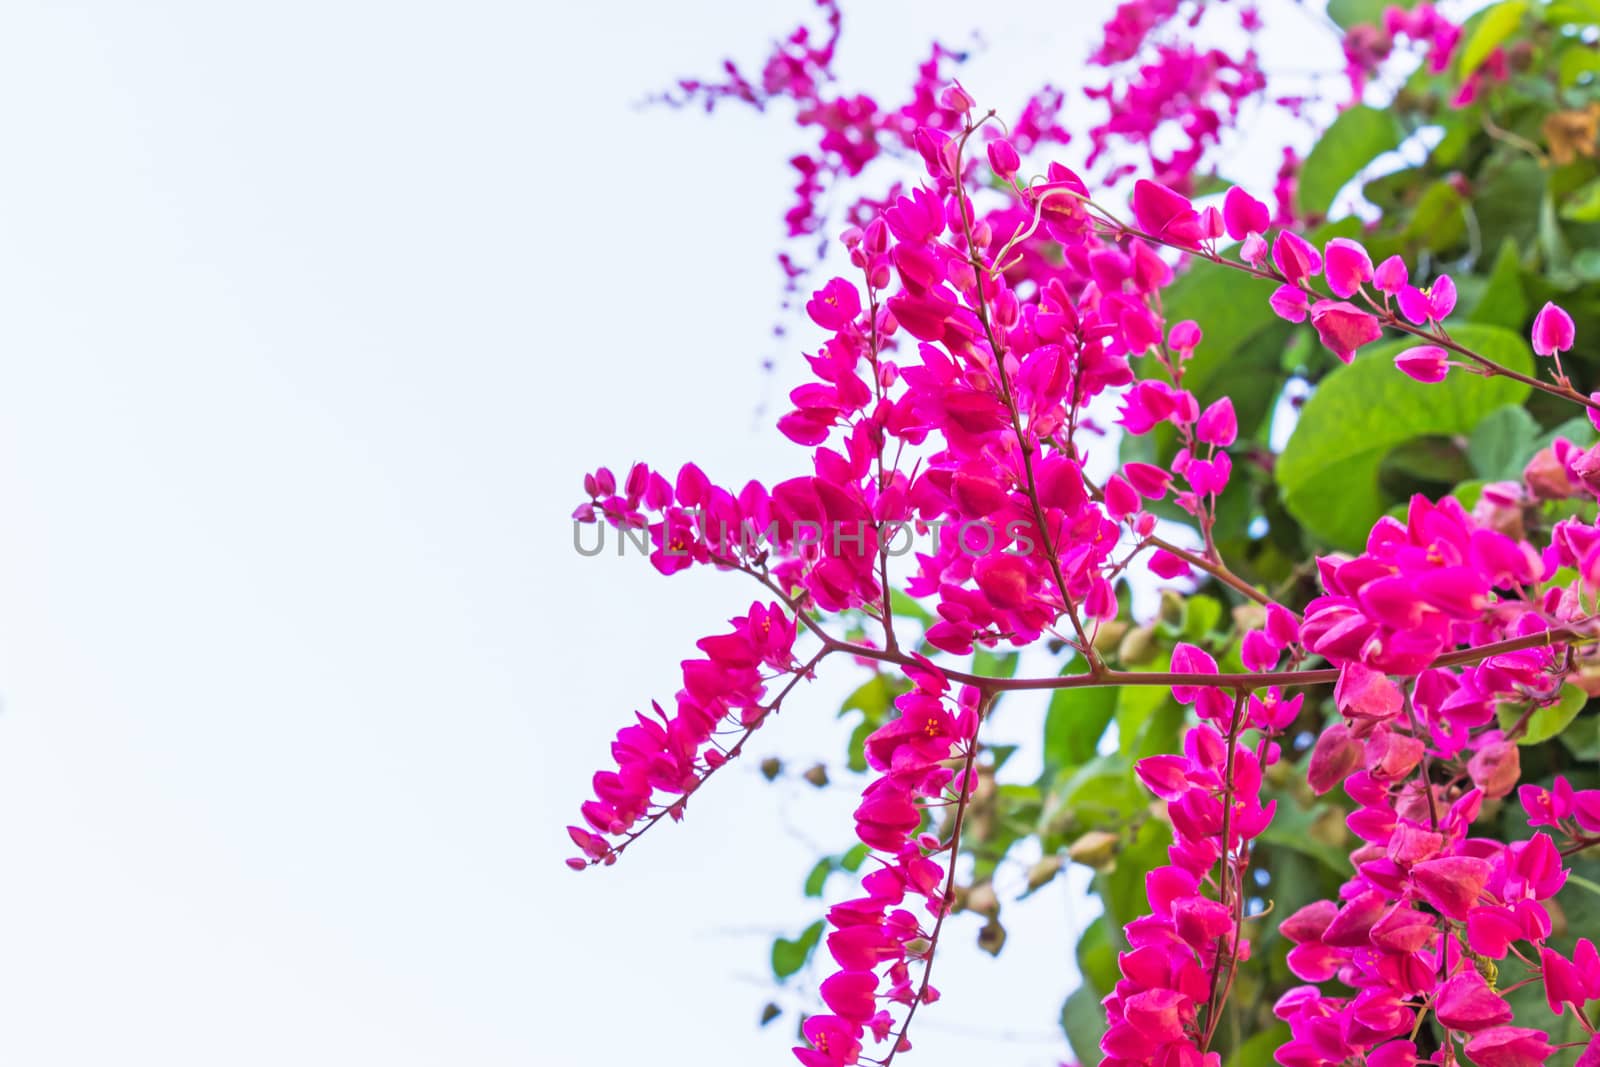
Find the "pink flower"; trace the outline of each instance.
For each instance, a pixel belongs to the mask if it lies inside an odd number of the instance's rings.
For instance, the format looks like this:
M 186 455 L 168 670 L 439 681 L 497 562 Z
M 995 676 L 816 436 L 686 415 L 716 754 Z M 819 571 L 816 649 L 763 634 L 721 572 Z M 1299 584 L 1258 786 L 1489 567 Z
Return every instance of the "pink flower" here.
M 1358 347 L 1378 340 L 1382 335 L 1382 329 L 1376 317 L 1346 302 L 1319 300 L 1311 307 L 1311 320 L 1322 342 L 1344 363 L 1350 363 Z
M 1319 795 L 1325 793 L 1346 779 L 1360 764 L 1363 753 L 1363 746 L 1351 737 L 1348 727 L 1343 722 L 1336 722 L 1324 729 L 1313 749 L 1308 766 L 1309 783 L 1313 791 Z
M 1192 572 L 1189 566 L 1185 561 L 1165 550 L 1158 550 L 1151 555 L 1149 562 L 1150 570 L 1158 576 L 1170 580 L 1189 576 Z
M 1575 339 L 1575 326 L 1569 314 L 1554 303 L 1548 301 L 1537 314 L 1532 329 L 1532 342 L 1535 352 L 1541 356 L 1551 356 L 1571 349 Z
M 1529 815 L 1528 822 L 1530 827 L 1554 827 L 1572 814 L 1574 792 L 1566 776 L 1556 775 L 1552 789 L 1548 790 L 1534 784 L 1524 784 L 1518 790 L 1518 798 Z
M 1491 872 L 1491 866 L 1487 860 L 1471 856 L 1450 856 L 1417 864 L 1411 871 L 1411 882 L 1423 899 L 1449 918 L 1465 921 L 1468 911 L 1480 896 Z
M 1234 240 L 1243 240 L 1251 234 L 1263 234 L 1270 224 L 1271 214 L 1267 206 L 1247 193 L 1239 186 L 1229 188 L 1224 200 L 1223 215 L 1228 236 Z
M 1498 1026 L 1479 1032 L 1465 1046 L 1466 1056 L 1479 1067 L 1542 1067 L 1551 1052 L 1551 1048 L 1544 1034 L 1537 1030 L 1508 1026 Z
M 1484 737 L 1485 742 L 1472 757 L 1468 764 L 1468 772 L 1473 782 L 1489 798 L 1505 797 L 1514 789 L 1521 776 L 1520 757 L 1517 745 L 1504 739 L 1496 730 Z
M 1204 236 L 1200 219 L 1191 201 L 1166 186 L 1150 180 L 1140 180 L 1135 184 L 1132 200 L 1132 208 L 1139 225 L 1145 232 L 1158 239 L 1181 247 L 1197 248 Z
M 1104 488 L 1104 496 L 1107 512 L 1115 521 L 1121 521 L 1140 509 L 1140 496 L 1134 486 L 1120 476 L 1113 475 L 1107 482 Z
M 1276 315 L 1292 323 L 1304 322 L 1309 311 L 1309 299 L 1305 291 L 1295 286 L 1283 285 L 1274 291 L 1269 298 L 1269 304 Z
M 804 1067 L 843 1067 L 857 1062 L 861 1049 L 861 1027 L 832 1015 L 812 1015 L 805 1020 L 802 1030 L 811 1047 L 797 1047 L 792 1049 Z
M 1482 976 L 1475 969 L 1465 968 L 1445 982 L 1439 991 L 1435 1006 L 1435 1011 L 1441 1024 L 1450 1029 L 1473 1032 L 1512 1022 L 1513 1014 L 1509 1004 L 1490 989 Z
M 1596 995 L 1593 991 L 1595 983 L 1600 977 L 1591 973 L 1586 976 L 1575 964 L 1548 947 L 1540 947 L 1540 963 L 1549 1009 L 1556 1015 L 1562 1015 L 1565 1004 L 1570 1003 L 1581 1012 L 1586 1001 Z M 1594 946 L 1585 939 L 1580 944 L 1588 943 L 1590 955 L 1594 953 Z
M 1260 234 L 1252 233 L 1245 238 L 1239 249 L 1239 255 L 1244 262 L 1259 268 L 1265 262 L 1268 252 L 1268 247 L 1264 238 Z
M 1400 289 L 1399 300 L 1401 310 L 1408 320 L 1417 325 L 1423 325 L 1429 322 L 1442 322 L 1453 311 L 1457 297 L 1456 287 L 1448 275 L 1441 275 L 1426 291 L 1409 285 Z
M 1192 320 L 1184 320 L 1173 325 L 1169 332 L 1168 339 L 1168 345 L 1183 357 L 1192 352 L 1201 342 L 1203 335 L 1200 326 Z
M 1573 811 L 1575 819 L 1581 828 L 1588 833 L 1600 833 L 1600 790 L 1590 790 L 1578 791 L 1573 798 Z
M 1306 279 L 1320 273 L 1322 266 L 1322 259 L 1315 247 L 1294 233 L 1285 230 L 1280 232 L 1272 247 L 1273 260 L 1287 284 L 1297 286 Z
M 1365 282 L 1373 280 L 1374 276 L 1373 266 L 1365 249 L 1355 241 L 1344 238 L 1336 238 L 1329 241 L 1325 248 L 1325 273 L 1329 286 L 1338 297 L 1347 298 L 1355 294 Z
M 1203 443 L 1225 448 L 1234 443 L 1237 436 L 1237 422 L 1231 398 L 1223 397 L 1205 409 L 1196 425 L 1196 437 Z
M 995 174 L 1003 180 L 1010 180 L 1020 168 L 1020 158 L 1016 150 L 1008 140 L 1000 138 L 989 143 L 987 147 L 987 155 Z
M 1153 464 L 1130 462 L 1124 466 L 1123 471 L 1127 481 L 1143 498 L 1157 500 L 1163 497 L 1170 487 L 1172 478 L 1166 470 Z
M 1242 641 L 1240 653 L 1242 661 L 1249 671 L 1264 671 L 1271 670 L 1281 656 L 1281 648 L 1274 644 L 1265 631 L 1258 630 L 1247 633 Z
M 869 971 L 840 971 L 821 982 L 819 992 L 825 1004 L 843 1020 L 859 1025 L 864 1024 L 876 1011 L 876 990 L 878 983 L 877 975 Z
M 976 102 L 967 90 L 957 81 L 953 83 L 942 91 L 939 99 L 941 107 L 958 114 L 965 114 L 971 111 Z
M 835 277 L 816 292 L 806 306 L 807 313 L 819 327 L 829 330 L 838 330 L 854 320 L 861 313 L 861 302 L 856 288 L 844 279 Z
M 1467 922 L 1468 943 L 1474 952 L 1493 959 L 1503 959 L 1508 953 L 1510 944 L 1526 936 L 1522 926 L 1508 908 L 1485 907 L 1473 907 L 1468 913 Z
M 1435 383 L 1443 380 L 1449 371 L 1448 352 L 1437 346 L 1427 345 L 1413 348 L 1401 353 L 1395 357 L 1395 366 L 1408 376 L 1420 382 Z
M 1385 259 L 1376 269 L 1374 273 L 1375 286 L 1382 292 L 1389 295 L 1399 294 L 1406 286 L 1408 281 L 1407 271 L 1402 259 L 1396 255 Z

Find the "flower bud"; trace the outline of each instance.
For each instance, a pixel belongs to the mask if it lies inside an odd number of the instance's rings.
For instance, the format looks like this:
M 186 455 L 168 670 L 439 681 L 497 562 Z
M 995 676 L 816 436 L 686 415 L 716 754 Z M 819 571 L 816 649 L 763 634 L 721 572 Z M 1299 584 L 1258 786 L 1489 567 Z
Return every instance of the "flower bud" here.
M 1020 168 L 1020 159 L 1016 150 L 1008 140 L 1001 138 L 990 142 L 987 146 L 987 154 L 991 165 L 997 177 L 1007 181 L 1013 178 Z

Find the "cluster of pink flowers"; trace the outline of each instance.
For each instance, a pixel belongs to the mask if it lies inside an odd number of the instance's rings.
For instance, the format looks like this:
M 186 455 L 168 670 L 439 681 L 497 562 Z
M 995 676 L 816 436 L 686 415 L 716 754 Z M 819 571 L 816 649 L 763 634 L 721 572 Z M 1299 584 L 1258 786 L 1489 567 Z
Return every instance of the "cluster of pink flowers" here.
M 1284 1067 L 1319 1067 L 1360 1056 L 1381 1067 L 1407 1067 L 1428 1057 L 1414 1043 L 1424 1013 L 1431 1011 L 1448 1042 L 1456 1037 L 1470 1061 L 1495 1067 L 1542 1064 L 1554 1049 L 1542 1031 L 1513 1025 L 1513 1010 L 1495 984 L 1497 962 L 1514 955 L 1544 987 L 1550 1010 L 1558 1016 L 1569 1003 L 1579 1014 L 1600 995 L 1600 959 L 1591 941 L 1581 938 L 1571 960 L 1547 945 L 1553 927 L 1545 903 L 1561 888 L 1567 877 L 1557 845 L 1544 832 L 1511 844 L 1469 836 L 1486 797 L 1504 792 L 1517 777 L 1473 760 L 1468 773 L 1486 783 L 1458 793 L 1432 780 L 1423 769 L 1439 752 L 1413 730 L 1389 729 L 1368 699 L 1348 730 L 1329 730 L 1319 742 L 1319 754 L 1342 748 L 1346 753 L 1322 758 L 1364 767 L 1344 779 L 1344 787 L 1360 806 L 1348 817 L 1351 830 L 1366 844 L 1351 855 L 1358 871 L 1341 889 L 1341 902 L 1318 901 L 1289 916 L 1279 928 L 1296 945 L 1287 958 L 1292 973 L 1309 984 L 1292 989 L 1279 1000 L 1275 1012 L 1289 1023 L 1294 1038 L 1276 1052 Z M 1567 810 L 1546 791 L 1529 786 L 1523 792 L 1534 825 L 1556 825 L 1571 813 L 1572 792 L 1566 788 Z M 1318 985 L 1335 979 L 1356 991 L 1354 997 L 1328 996 Z M 1580 1064 L 1600 1063 L 1600 1043 L 1591 1040 Z M 1489 731 L 1490 745 L 1499 746 L 1498 731 Z M 1591 810 L 1600 793 L 1589 790 Z M 1412 720 L 1429 717 L 1419 709 Z
M 1199 722 L 1186 735 L 1183 754 L 1150 756 L 1137 765 L 1138 778 L 1165 804 L 1173 832 L 1168 865 L 1151 870 L 1145 881 L 1151 913 L 1127 924 L 1125 934 L 1129 948 L 1117 958 L 1122 978 L 1105 998 L 1108 1025 L 1101 1043 L 1108 1067 L 1138 1064 L 1174 1064 L 1189 1067 L 1218 1067 L 1221 1058 L 1208 1047 L 1238 963 L 1249 958 L 1251 944 L 1242 937 L 1250 843 L 1270 824 L 1276 803 L 1260 798 L 1264 772 L 1282 756 L 1274 737 L 1296 719 L 1304 697 L 1282 698 L 1275 688 L 1244 698 L 1214 687 L 1180 685 L 1172 690 L 1179 703 L 1192 704 Z M 1179 645 L 1172 656 L 1173 671 L 1215 675 L 1217 666 L 1206 653 L 1190 645 Z M 1269 642 L 1294 643 L 1293 618 L 1285 612 L 1275 621 Z M 1247 731 L 1256 738 L 1253 748 L 1244 742 Z
M 1447 70 L 1461 35 L 1461 27 L 1440 13 L 1432 3 L 1423 3 L 1410 8 L 1396 5 L 1386 9 L 1379 24 L 1355 26 L 1344 37 L 1342 43 L 1353 100 L 1359 102 L 1368 81 L 1377 75 L 1382 65 L 1393 53 L 1397 44 L 1403 41 L 1426 51 L 1426 66 L 1431 73 L 1438 74 Z
M 863 895 L 839 902 L 829 910 L 825 947 L 838 969 L 820 983 L 819 992 L 830 1013 L 809 1016 L 802 1027 L 809 1045 L 794 1050 L 805 1067 L 840 1067 L 858 1062 L 867 1034 L 880 1044 L 894 1037 L 893 1052 L 910 1048 L 903 1021 L 898 1030 L 891 1007 L 911 1010 L 939 999 L 928 974 L 939 925 L 951 906 L 949 871 L 959 845 L 959 821 L 951 819 L 945 836 L 923 829 L 939 822 L 938 806 L 964 806 L 976 782 L 972 764 L 981 712 L 979 691 L 964 687 L 953 701 L 944 674 L 925 659 L 906 669 L 915 687 L 894 702 L 900 715 L 871 734 L 865 741 L 866 761 L 876 776 L 865 789 L 855 815 L 857 838 L 869 847 L 876 867 L 861 880 Z M 961 760 L 962 770 L 952 770 L 949 761 Z M 910 905 L 919 898 L 921 917 Z
M 1600 968 L 1592 943 L 1580 941 L 1576 965 L 1548 947 L 1551 920 L 1544 904 L 1566 881 L 1560 850 L 1546 834 L 1509 844 L 1471 835 L 1485 800 L 1508 796 L 1521 777 L 1518 745 L 1496 722 L 1496 705 L 1511 700 L 1534 708 L 1558 699 L 1566 649 L 1551 627 L 1586 622 L 1575 586 L 1554 588 L 1539 601 L 1521 593 L 1553 575 L 1561 550 L 1541 554 L 1525 541 L 1483 525 L 1451 498 L 1436 505 L 1416 497 L 1405 522 L 1380 519 L 1360 557 L 1320 561 L 1325 596 L 1308 605 L 1301 635 L 1307 647 L 1342 668 L 1335 696 L 1344 720 L 1321 733 L 1309 761 L 1309 782 L 1319 793 L 1341 785 L 1357 805 L 1346 823 L 1363 845 L 1350 856 L 1357 870 L 1341 889 L 1339 902 L 1317 901 L 1286 919 L 1279 929 L 1297 945 L 1287 958 L 1292 972 L 1308 984 L 1285 993 L 1276 1008 L 1294 1035 L 1276 1054 L 1285 1067 L 1320 1067 L 1360 1056 L 1381 1067 L 1407 1067 L 1425 1057 L 1413 1042 L 1425 1011 L 1461 1043 L 1471 1061 L 1497 1067 L 1542 1063 L 1552 1049 L 1541 1031 L 1512 1025 L 1513 1011 L 1486 976 L 1484 962 L 1516 955 L 1544 982 L 1552 1011 L 1600 997 Z M 1523 789 L 1533 825 L 1561 826 L 1578 806 L 1569 787 Z M 1438 665 L 1447 650 L 1504 642 L 1501 653 L 1457 668 Z M 1329 995 L 1317 985 L 1335 979 L 1356 991 L 1353 997 Z
M 681 99 L 667 99 L 669 103 L 701 102 L 708 111 L 725 102 L 737 101 L 762 109 L 781 99 L 794 104 L 797 124 L 816 131 L 816 149 L 793 156 L 789 163 L 798 175 L 794 202 L 784 218 L 791 239 L 816 233 L 825 222 L 822 204 L 840 179 L 858 176 L 868 164 L 885 152 L 910 153 L 918 128 L 949 130 L 959 128 L 959 118 L 940 100 L 954 68 L 965 56 L 935 41 L 925 61 L 918 66 L 909 100 L 897 107 L 886 107 L 866 93 L 836 93 L 834 63 L 841 22 L 838 0 L 815 0 L 827 19 L 828 33 L 822 42 L 803 24 L 777 45 L 765 64 L 759 85 L 741 73 L 735 62 L 724 63 L 724 81 L 680 80 Z M 1048 84 L 1029 97 L 1011 127 L 1013 140 L 1025 151 L 1040 143 L 1066 143 L 1068 136 L 1057 120 L 1065 98 Z M 864 225 L 886 201 L 862 198 L 849 204 L 846 217 Z M 780 257 L 792 283 L 810 270 L 786 252 Z
M 1237 25 L 1248 43 L 1237 57 L 1219 47 L 1198 47 L 1192 43 L 1196 28 L 1209 9 L 1231 10 L 1233 5 L 1181 4 L 1176 0 L 1130 0 L 1121 4 L 1105 27 L 1102 47 L 1091 56 L 1091 62 L 1114 70 L 1106 84 L 1085 90 L 1087 97 L 1105 102 L 1106 117 L 1088 131 L 1092 149 L 1086 165 L 1093 168 L 1104 158 L 1111 162 L 1104 176 L 1108 183 L 1143 171 L 1179 191 L 1187 191 L 1226 131 L 1234 127 L 1245 104 L 1261 97 L 1268 85 L 1252 42 L 1261 22 L 1254 6 L 1245 3 L 1237 9 Z M 1156 146 L 1176 142 L 1166 156 Z M 1171 39 L 1160 31 L 1171 24 Z
M 934 647 L 957 653 L 1004 640 L 1023 646 L 1068 619 L 1078 636 L 1117 611 L 1112 582 L 1136 553 L 1149 552 L 1158 574 L 1187 573 L 1188 565 L 1147 540 L 1155 521 L 1143 506 L 1185 481 L 1176 501 L 1206 523 L 1227 480 L 1237 421 L 1226 399 L 1202 411 L 1181 383 L 1184 362 L 1202 338 L 1192 322 L 1167 328 L 1155 308 L 1173 269 L 1142 240 L 1105 241 L 1093 234 L 1082 206 L 1083 182 L 1072 172 L 1052 166 L 1047 183 L 1014 191 L 983 212 L 966 189 L 983 163 L 961 154 L 969 135 L 923 127 L 914 136 L 932 185 L 897 200 L 845 241 L 865 288 L 835 277 L 814 293 L 806 312 L 830 337 L 808 361 L 816 379 L 795 389 L 779 429 L 812 452 L 813 473 L 766 488 L 754 481 L 737 492 L 713 484 L 691 464 L 672 480 L 637 464 L 620 486 L 607 470 L 591 475 L 577 518 L 649 535 L 655 565 L 666 574 L 697 564 L 744 570 L 787 600 L 739 622 L 735 635 L 701 643 L 709 658 L 686 663 L 677 719 L 630 726 L 615 748 L 620 770 L 602 773 L 575 839 L 589 860 L 613 858 L 615 838 L 655 812 L 680 815 L 689 792 L 736 751 L 707 746 L 720 722 L 747 733 L 769 713 L 762 667 L 796 674 L 794 612 L 867 609 L 886 621 L 886 524 L 939 533 L 915 560 L 907 592 L 933 598 L 938 617 L 924 635 Z M 951 780 L 929 769 L 959 741 L 970 757 L 978 690 L 965 690 L 953 734 L 936 713 L 944 681 L 930 665 L 903 665 L 919 688 L 898 703 L 902 714 L 868 742 L 868 761 L 886 773 L 870 787 L 857 818 L 862 841 L 893 856 L 902 884 L 930 892 L 928 852 L 947 845 L 908 837 L 922 818 L 913 799 L 935 797 Z M 1174 380 L 1146 380 L 1125 396 L 1121 422 L 1135 433 L 1165 422 L 1178 427 L 1183 448 L 1171 472 L 1150 464 L 1128 463 L 1101 488 L 1088 482 L 1076 453 L 1087 404 L 1102 393 L 1134 384 L 1134 358 L 1155 358 Z M 810 1027 L 818 1056 L 850 1055 L 862 1027 L 883 1028 L 882 1017 L 860 1015 L 867 980 L 855 954 L 821 990 L 834 1015 Z M 1067 242 L 1066 258 L 1043 284 L 1025 277 L 1012 288 L 1002 266 L 1041 235 Z M 1002 181 L 1014 178 L 1016 153 L 1005 139 L 987 144 L 988 168 Z M 770 659 L 750 634 L 772 618 L 786 623 Z M 905 1002 L 904 952 L 890 958 L 890 1000 Z M 879 910 L 899 901 L 882 871 L 867 889 Z M 915 927 L 882 915 L 873 929 L 913 937 Z M 861 906 L 836 912 L 837 925 L 867 926 Z M 868 933 L 858 929 L 829 939 L 845 953 Z M 963 113 L 971 105 L 957 89 L 943 98 Z M 651 789 L 674 794 L 668 804 L 651 807 Z M 739 535 L 752 528 L 763 532 L 758 544 Z
M 580 870 L 594 862 L 614 863 L 619 843 L 636 836 L 636 827 L 667 814 L 681 820 L 687 800 L 704 779 L 736 752 L 719 745 L 718 733 L 730 729 L 746 736 L 760 726 L 773 706 L 762 701 L 772 678 L 803 671 L 794 661 L 795 622 L 779 605 L 755 603 L 746 615 L 731 620 L 732 630 L 697 642 L 705 657 L 682 662 L 683 687 L 676 696 L 676 713 L 670 716 L 655 704 L 653 717 L 637 713 L 635 723 L 620 730 L 611 748 L 617 769 L 597 772 L 593 778 L 594 798 L 580 806 L 583 819 L 590 829 L 569 826 L 569 835 L 583 855 L 570 859 L 567 865 Z
M 921 161 L 926 181 L 856 205 L 842 240 L 856 275 L 826 280 L 804 306 L 823 336 L 777 427 L 807 454 L 809 471 L 775 484 L 723 488 L 690 463 L 671 479 L 638 463 L 621 482 L 605 468 L 588 477 L 576 517 L 644 539 L 663 574 L 698 565 L 742 571 L 770 593 L 685 663 L 675 706 L 623 728 L 572 833 L 575 869 L 610 861 L 645 828 L 684 805 L 825 657 L 837 653 L 895 666 L 913 685 L 864 745 L 871 778 L 855 811 L 855 834 L 873 855 L 859 893 L 829 909 L 825 950 L 835 966 L 818 988 L 828 1012 L 808 1018 L 797 1057 L 809 1067 L 846 1067 L 863 1059 L 868 1040 L 903 1051 L 912 1015 L 938 997 L 929 973 L 951 897 L 984 716 L 1005 685 L 914 653 L 889 593 L 899 588 L 932 608 L 922 647 L 954 655 L 1057 638 L 1083 655 L 1087 676 L 1034 683 L 1141 684 L 1099 660 L 1096 639 L 1136 558 L 1166 581 L 1207 573 L 1257 603 L 1262 621 L 1241 638 L 1242 674 L 1225 675 L 1205 650 L 1180 643 L 1162 682 L 1194 716 L 1180 752 L 1147 757 L 1136 768 L 1174 832 L 1167 863 L 1146 878 L 1152 913 L 1129 924 L 1101 1049 L 1112 1066 L 1219 1067 L 1212 1038 L 1242 960 L 1252 846 L 1274 818 L 1261 787 L 1304 700 L 1290 686 L 1332 682 L 1340 719 L 1319 736 L 1306 761 L 1311 788 L 1349 793 L 1354 872 L 1337 894 L 1282 920 L 1296 986 L 1275 1005 L 1293 1036 L 1276 1054 L 1285 1067 L 1448 1065 L 1458 1049 L 1482 1067 L 1535 1067 L 1555 1050 L 1545 1033 L 1516 1023 L 1494 963 L 1516 958 L 1557 1014 L 1600 1000 L 1600 952 L 1585 938 L 1567 955 L 1553 948 L 1549 902 L 1568 880 L 1564 856 L 1600 843 L 1600 790 L 1522 785 L 1520 738 L 1534 715 L 1564 699 L 1579 638 L 1592 636 L 1600 610 L 1600 526 L 1571 517 L 1549 527 L 1533 511 L 1541 502 L 1600 493 L 1600 453 L 1559 438 L 1532 459 L 1520 480 L 1486 485 L 1475 507 L 1415 497 L 1403 519 L 1379 519 L 1360 554 L 1316 560 L 1322 593 L 1298 616 L 1228 571 L 1211 536 L 1241 427 L 1228 398 L 1204 405 L 1184 381 L 1201 327 L 1165 319 L 1161 297 L 1183 259 L 1275 282 L 1266 300 L 1284 321 L 1308 324 L 1344 364 L 1388 332 L 1418 339 L 1394 364 L 1416 381 L 1439 382 L 1455 368 L 1505 372 L 1446 332 L 1458 295 L 1448 274 L 1417 285 L 1398 255 L 1376 264 L 1360 240 L 1307 241 L 1287 208 L 1292 160 L 1280 175 L 1274 208 L 1237 187 L 1213 204 L 1184 195 L 1221 131 L 1265 84 L 1251 51 L 1239 59 L 1162 42 L 1163 25 L 1202 17 L 1206 4 L 1135 0 L 1120 5 L 1094 62 L 1132 75 L 1097 91 L 1114 116 L 1091 134 L 1095 158 L 1174 126 L 1188 141 L 1130 188 L 1131 227 L 1094 202 L 1084 176 L 1056 162 L 1027 182 L 1021 159 L 1042 141 L 1064 142 L 1058 92 L 1037 95 L 1007 137 L 995 136 L 960 84 L 944 85 L 953 54 L 936 45 L 904 107 L 830 90 L 839 23 L 836 0 L 819 0 L 831 27 L 823 43 L 801 29 L 778 46 L 757 85 L 729 65 L 726 84 L 682 83 L 691 98 L 796 102 L 801 124 L 821 131 L 817 151 L 793 161 L 802 176 L 790 234 L 815 231 L 821 193 L 889 149 Z M 1450 59 L 1460 31 L 1426 3 L 1346 40 L 1353 79 L 1368 77 L 1399 37 L 1426 43 L 1437 70 Z M 1168 463 L 1126 462 L 1102 478 L 1085 474 L 1097 399 L 1129 436 L 1169 427 L 1176 451 Z M 1578 394 L 1560 364 L 1576 342 L 1573 318 L 1549 303 L 1536 316 L 1530 341 L 1555 380 L 1520 379 L 1600 414 L 1600 394 Z M 1485 802 L 1502 803 L 1517 791 L 1534 836 L 1512 843 L 1479 836 Z M 1187 551 L 1160 537 L 1152 503 L 1168 499 L 1193 519 L 1205 548 Z M 868 635 L 850 640 L 828 634 L 821 618 L 847 611 Z M 896 577 L 896 538 L 924 539 Z M 1444 1040 L 1437 1052 L 1416 1042 L 1430 1016 Z M 1600 1067 L 1600 1042 L 1589 1041 L 1580 1067 Z M 1254 8 L 1240 5 L 1243 29 L 1259 28 Z M 1116 164 L 1095 185 L 1136 172 Z M 1504 70 L 1492 54 L 1480 76 Z M 1332 669 L 1300 669 L 1314 655 Z

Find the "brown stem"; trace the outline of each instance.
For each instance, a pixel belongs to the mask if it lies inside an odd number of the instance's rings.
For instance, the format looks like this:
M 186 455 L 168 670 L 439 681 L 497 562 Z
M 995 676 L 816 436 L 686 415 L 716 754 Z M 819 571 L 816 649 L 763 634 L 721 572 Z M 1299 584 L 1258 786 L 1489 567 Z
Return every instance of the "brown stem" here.
M 692 786 L 675 799 L 647 817 L 641 825 L 627 832 L 603 855 L 589 860 L 589 867 L 615 860 L 634 842 L 675 809 L 680 809 L 691 795 L 704 785 L 715 772 L 739 757 L 749 739 L 770 715 L 778 711 L 783 701 L 802 680 L 811 676 L 818 664 L 836 649 L 826 646 L 797 670 L 759 718 L 744 728 L 737 742 L 725 752 L 724 762 L 716 767 L 708 767 L 705 773 L 696 778 Z
M 880 1062 L 883 1067 L 888 1067 L 899 1050 L 912 1021 L 930 986 L 933 960 L 946 916 L 950 913 L 953 898 L 957 863 L 960 853 L 960 842 L 971 793 L 971 778 L 979 744 L 976 730 L 969 743 L 962 774 L 949 847 L 948 870 L 938 913 L 929 936 L 929 944 L 923 955 L 924 967 L 918 990 L 886 1056 Z M 979 701 L 977 718 L 980 727 L 992 705 L 996 694 L 986 689 Z
M 961 154 L 975 127 L 969 125 L 958 142 L 955 165 L 957 199 L 960 210 L 968 263 L 975 270 L 974 307 L 989 346 L 1001 392 L 1021 454 L 1024 471 L 1025 489 L 1036 526 L 1044 542 L 1045 552 L 1062 599 L 1063 608 L 1070 620 L 1080 649 L 1093 675 L 1103 672 L 1103 664 L 1086 631 L 1067 587 L 1052 531 L 1047 528 L 1032 464 L 1032 450 L 1024 433 L 1021 416 L 1005 367 L 1004 352 L 993 329 L 984 292 L 984 277 L 995 275 L 993 269 L 982 261 L 975 251 L 970 208 L 961 179 Z
M 1236 967 L 1237 947 L 1240 932 L 1236 897 L 1242 898 L 1242 893 L 1233 892 L 1238 870 L 1231 857 L 1231 812 L 1233 801 L 1235 757 L 1248 694 L 1242 689 L 1235 693 L 1235 704 L 1229 727 L 1223 781 L 1219 902 L 1234 912 L 1234 926 L 1231 934 L 1232 944 L 1228 944 L 1228 934 L 1218 938 L 1210 992 L 1207 1001 L 1206 1022 L 1200 1046 L 1202 1052 L 1208 1050 L 1219 1020 L 1225 994 L 1222 977 L 1225 957 L 1230 975 Z

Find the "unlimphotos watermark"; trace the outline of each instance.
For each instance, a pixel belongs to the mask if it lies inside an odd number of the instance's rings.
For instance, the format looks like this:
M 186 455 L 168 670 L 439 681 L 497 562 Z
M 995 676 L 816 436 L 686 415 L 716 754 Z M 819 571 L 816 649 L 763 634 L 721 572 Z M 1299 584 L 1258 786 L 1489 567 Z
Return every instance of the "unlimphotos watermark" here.
M 910 522 L 861 520 L 824 522 L 797 520 L 792 523 L 792 536 L 782 546 L 800 555 L 813 548 L 833 556 L 882 552 L 892 559 L 909 555 L 920 541 L 937 550 L 945 531 L 951 531 L 961 552 L 975 558 L 999 552 L 1027 557 L 1036 550 L 1032 524 L 1014 519 L 999 527 L 986 520 Z M 685 558 L 695 554 L 693 546 L 702 546 L 723 558 L 752 557 L 779 545 L 779 523 L 774 519 L 763 529 L 746 519 L 734 530 L 723 520 L 711 522 L 703 512 L 690 510 L 682 518 L 667 518 L 659 531 L 659 551 L 665 555 Z M 647 527 L 617 528 L 604 523 L 573 520 L 573 547 L 580 556 L 591 558 L 605 554 L 609 528 L 615 536 L 614 556 L 625 557 L 631 549 L 644 556 L 657 551 L 656 538 Z

